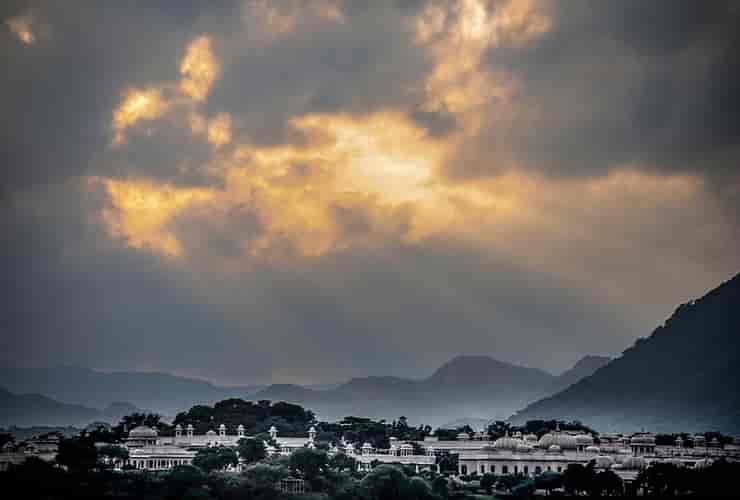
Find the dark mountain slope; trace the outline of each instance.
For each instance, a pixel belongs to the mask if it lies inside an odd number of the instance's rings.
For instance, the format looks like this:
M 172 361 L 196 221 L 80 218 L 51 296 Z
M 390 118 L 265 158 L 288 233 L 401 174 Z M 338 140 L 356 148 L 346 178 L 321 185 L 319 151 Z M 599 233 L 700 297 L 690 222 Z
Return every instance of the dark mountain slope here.
M 537 418 L 575 418 L 605 430 L 636 430 L 644 427 L 659 431 L 716 429 L 731 432 L 740 432 L 740 274 L 698 299 L 681 305 L 668 320 L 647 338 L 640 339 L 622 355 L 586 378 L 557 394 L 532 404 L 511 418 L 516 422 Z
M 563 390 L 582 379 L 591 375 L 599 369 L 611 361 L 611 357 L 588 355 L 582 358 L 571 368 L 565 371 L 555 379 L 554 383 L 549 391 L 554 394 Z

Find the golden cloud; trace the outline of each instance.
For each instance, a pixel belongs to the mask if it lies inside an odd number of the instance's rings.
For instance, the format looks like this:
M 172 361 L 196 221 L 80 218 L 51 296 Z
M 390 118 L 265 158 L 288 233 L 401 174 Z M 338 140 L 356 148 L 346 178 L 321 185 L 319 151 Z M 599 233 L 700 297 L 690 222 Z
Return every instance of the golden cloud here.
M 112 125 L 114 132 L 113 144 L 120 147 L 125 141 L 125 131 L 140 122 L 156 120 L 173 110 L 187 107 L 191 108 L 205 100 L 213 84 L 220 75 L 220 64 L 211 49 L 211 40 L 206 36 L 201 36 L 192 41 L 188 46 L 180 66 L 182 78 L 178 84 L 167 82 L 155 84 L 143 89 L 130 89 L 126 91 L 121 102 L 113 111 Z M 219 146 L 230 141 L 231 131 L 231 117 L 218 116 L 211 125 L 207 125 L 201 115 L 193 110 L 189 115 L 190 127 L 195 135 L 203 134 L 213 144 Z
M 31 13 L 25 13 L 9 19 L 5 22 L 14 36 L 25 45 L 29 45 L 36 42 L 36 36 L 33 30 L 33 17 Z
M 232 121 L 231 116 L 227 113 L 220 113 L 212 119 L 208 125 L 207 132 L 207 138 L 208 142 L 218 148 L 231 142 L 232 138 Z
M 185 188 L 156 183 L 149 180 L 120 180 L 92 178 L 91 182 L 102 184 L 110 198 L 111 206 L 104 209 L 102 216 L 112 237 L 125 239 L 129 246 L 140 249 L 149 249 L 170 256 L 182 256 L 183 249 L 177 237 L 168 225 L 176 215 L 195 204 L 213 199 L 215 194 L 212 190 L 197 188 Z
M 427 98 L 425 110 L 450 112 L 459 116 L 464 127 L 463 133 L 469 135 L 476 134 L 480 129 L 484 120 L 485 105 L 495 98 L 501 107 L 510 100 L 516 86 L 510 75 L 492 71 L 482 65 L 482 57 L 487 49 L 501 45 L 517 45 L 526 43 L 549 31 L 551 24 L 545 4 L 532 0 L 509 0 L 492 5 L 482 0 L 461 0 L 457 2 L 431 2 L 414 21 L 415 40 L 418 44 L 428 48 L 432 57 L 433 69 L 423 85 Z
M 141 121 L 154 120 L 162 116 L 171 106 L 171 102 L 164 98 L 162 92 L 159 88 L 149 88 L 147 89 L 129 89 L 120 105 L 113 111 L 113 127 L 115 131 L 114 144 L 120 145 L 124 140 L 123 131 Z
M 153 181 L 119 181 L 106 178 L 103 183 L 111 199 L 111 206 L 103 217 L 111 234 L 118 237 L 124 236 L 131 246 L 151 248 L 169 256 L 181 256 L 186 252 L 170 225 L 176 217 L 185 217 L 195 204 L 211 207 L 213 212 L 226 213 L 246 203 L 259 222 L 263 232 L 256 238 L 244 243 L 245 253 L 253 255 L 273 255 L 287 252 L 305 256 L 318 255 L 352 245 L 376 243 L 379 234 L 400 236 L 406 229 L 408 204 L 432 195 L 434 172 L 446 152 L 445 145 L 427 137 L 425 132 L 403 114 L 393 111 L 360 116 L 323 114 L 311 114 L 292 120 L 290 126 L 305 138 L 299 145 L 257 146 L 239 143 L 228 157 L 215 156 L 208 170 L 222 188 L 201 190 L 157 184 Z M 207 127 L 208 134 L 222 122 L 228 121 L 224 116 L 214 119 Z M 196 114 L 191 119 L 191 126 L 200 129 L 206 122 Z
M 182 75 L 180 86 L 181 90 L 192 99 L 196 101 L 203 101 L 207 96 L 212 86 L 220 74 L 220 65 L 212 51 L 210 38 L 205 36 L 201 36 L 190 43 L 187 49 L 180 67 L 180 71 Z
M 299 25 L 308 25 L 327 22 L 334 23 L 343 23 L 345 18 L 341 8 L 341 2 L 334 0 L 292 0 L 277 2 L 266 0 L 255 0 L 246 4 L 246 8 L 244 18 L 250 30 L 261 33 L 264 38 L 271 39 L 285 36 L 296 31 Z

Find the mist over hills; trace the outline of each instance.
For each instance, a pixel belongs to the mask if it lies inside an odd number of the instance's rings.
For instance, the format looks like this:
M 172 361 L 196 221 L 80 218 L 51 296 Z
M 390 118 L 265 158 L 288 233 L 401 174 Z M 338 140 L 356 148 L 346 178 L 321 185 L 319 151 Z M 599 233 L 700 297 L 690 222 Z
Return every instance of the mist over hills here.
M 605 358 L 587 356 L 559 377 L 541 370 L 514 365 L 485 356 L 458 356 L 443 365 L 427 378 L 418 380 L 387 376 L 358 377 L 339 384 L 329 384 L 316 387 L 287 384 L 276 384 L 268 386 L 221 387 L 205 381 L 158 373 L 124 372 L 105 373 L 78 367 L 36 368 L 0 368 L 0 382 L 11 390 L 3 392 L 4 407 L 0 412 L 0 425 L 84 425 L 94 420 L 116 422 L 122 416 L 145 408 L 163 415 L 173 415 L 196 404 L 207 404 L 233 397 L 251 400 L 265 399 L 296 403 L 312 410 L 323 420 L 337 420 L 349 415 L 391 420 L 403 415 L 412 421 L 437 426 L 449 421 L 464 418 L 486 420 L 503 418 L 535 399 L 554 392 L 570 381 L 590 374 Z
M 699 299 L 683 304 L 647 338 L 641 338 L 620 357 L 557 394 L 533 403 L 512 417 L 514 423 L 536 418 L 562 418 L 579 419 L 602 430 L 638 430 L 644 428 L 664 432 L 681 430 L 688 431 L 719 430 L 732 433 L 740 433 L 740 273 Z
M 208 381 L 162 373 L 138 372 L 101 372 L 86 368 L 64 366 L 45 368 L 29 368 L 7 367 L 0 368 L 0 386 L 15 394 L 39 394 L 66 403 L 86 406 L 98 409 L 103 409 L 114 403 L 127 402 L 136 407 L 150 409 L 165 415 L 172 415 L 195 404 L 206 404 L 232 397 L 248 398 L 262 386 L 224 387 L 218 386 Z
M 145 411 L 135 406 L 124 402 L 114 403 L 101 410 L 77 404 L 63 403 L 39 394 L 14 394 L 0 387 L 0 426 L 21 425 L 25 427 L 50 425 L 83 427 L 94 421 L 117 423 L 124 415 Z
M 608 359 L 596 357 L 581 361 L 565 373 L 565 380 L 539 369 L 518 366 L 485 356 L 458 356 L 443 365 L 427 378 L 417 380 L 394 377 L 367 377 L 355 378 L 333 389 L 318 391 L 295 385 L 272 385 L 256 394 L 255 398 L 296 403 L 312 409 L 321 419 L 334 420 L 351 415 L 391 420 L 402 415 L 415 422 L 437 426 L 462 418 L 485 419 L 504 418 L 534 399 L 548 394 L 579 374 L 586 376 Z

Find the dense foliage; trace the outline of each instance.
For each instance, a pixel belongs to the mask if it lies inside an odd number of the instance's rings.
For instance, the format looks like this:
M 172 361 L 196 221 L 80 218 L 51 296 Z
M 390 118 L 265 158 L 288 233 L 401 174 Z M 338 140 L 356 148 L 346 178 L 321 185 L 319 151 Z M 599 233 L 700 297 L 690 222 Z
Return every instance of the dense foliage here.
M 272 403 L 266 400 L 255 402 L 234 398 L 221 401 L 212 406 L 204 405 L 196 405 L 186 412 L 178 413 L 172 425 L 193 425 L 196 434 L 202 434 L 210 430 L 216 430 L 219 425 L 224 424 L 228 433 L 234 433 L 239 425 L 244 425 L 246 434 L 251 435 L 267 432 L 271 426 L 278 427 L 282 436 L 303 436 L 315 419 L 313 413 L 298 405 L 282 402 Z
M 416 441 L 422 441 L 431 431 L 431 426 L 423 426 L 413 427 L 409 425 L 406 417 L 402 417 L 389 423 L 384 420 L 374 420 L 367 418 L 349 416 L 338 422 L 320 422 L 317 427 L 319 432 L 318 441 L 337 442 L 343 437 L 349 441 L 357 443 L 369 443 L 376 448 L 388 448 L 390 437 L 395 437 L 401 440 Z
M 580 422 L 576 421 L 554 420 L 529 420 L 523 425 L 517 426 L 505 421 L 495 421 L 489 424 L 487 430 L 488 434 L 491 439 L 499 438 L 509 432 L 510 434 L 518 431 L 524 434 L 534 434 L 540 437 L 549 432 L 555 431 L 558 427 L 562 431 L 579 432 L 597 435 L 596 431 Z

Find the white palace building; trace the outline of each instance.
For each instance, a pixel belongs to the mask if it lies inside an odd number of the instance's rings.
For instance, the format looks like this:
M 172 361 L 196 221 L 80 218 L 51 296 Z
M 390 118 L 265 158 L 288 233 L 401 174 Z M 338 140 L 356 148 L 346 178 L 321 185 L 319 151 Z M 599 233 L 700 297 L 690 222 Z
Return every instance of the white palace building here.
M 657 462 L 668 462 L 692 468 L 704 467 L 720 456 L 740 461 L 740 450 L 737 445 L 721 446 L 716 440 L 707 444 L 701 434 L 693 437 L 693 447 L 684 447 L 680 437 L 675 446 L 656 446 L 654 435 L 647 433 L 628 435 L 600 435 L 598 446 L 593 435 L 561 431 L 557 428 L 539 438 L 533 434 L 523 435 L 519 432 L 501 437 L 493 441 L 482 431 L 470 436 L 464 433 L 459 434 L 457 440 L 439 440 L 432 435 L 413 443 L 391 438 L 389 449 L 376 449 L 369 443 L 354 443 L 342 440 L 329 448 L 329 455 L 343 453 L 355 459 L 358 470 L 365 471 L 380 463 L 394 463 L 412 467 L 418 472 L 425 470 L 438 471 L 437 456 L 444 453 L 458 455 L 458 475 L 493 473 L 498 475 L 519 474 L 534 476 L 547 471 L 563 472 L 569 464 L 587 464 L 592 461 L 598 469 L 611 469 L 625 481 L 634 480 L 639 471 Z M 140 470 L 166 470 L 179 465 L 189 465 L 200 448 L 221 446 L 236 447 L 239 440 L 247 437 L 241 424 L 230 434 L 222 423 L 218 428 L 196 436 L 191 425 L 184 428 L 176 426 L 174 436 L 159 436 L 155 428 L 140 426 L 130 431 L 125 443 L 129 451 L 129 458 L 126 464 L 120 463 Z M 274 425 L 269 430 L 271 444 L 265 442 L 267 454 L 271 456 L 281 455 L 286 456 L 303 447 L 314 448 L 317 432 L 313 425 L 304 437 L 280 437 Z M 244 465 L 240 463 L 233 471 L 241 471 Z M 424 452 L 414 454 L 415 449 Z

